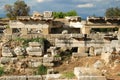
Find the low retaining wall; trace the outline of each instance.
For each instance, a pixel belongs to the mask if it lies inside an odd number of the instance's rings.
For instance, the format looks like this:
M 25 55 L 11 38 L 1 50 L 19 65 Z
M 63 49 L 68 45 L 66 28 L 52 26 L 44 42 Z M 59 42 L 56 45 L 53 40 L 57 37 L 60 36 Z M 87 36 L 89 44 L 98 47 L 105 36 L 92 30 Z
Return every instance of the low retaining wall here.
M 79 79 L 77 80 L 107 80 L 105 76 L 79 76 Z
M 39 74 L 39 76 L 6 76 L 0 77 L 0 80 L 45 80 L 43 78 L 45 77 L 42 78 Z
M 0 77 L 0 80 L 45 80 L 45 76 L 41 77 L 40 75 L 36 76 L 6 76 Z M 105 76 L 80 76 L 79 79 L 68 79 L 71 80 L 107 80 Z M 69 80 L 67 79 L 60 79 L 54 78 L 56 79 L 53 78 L 51 79 L 46 79 L 49 80 Z

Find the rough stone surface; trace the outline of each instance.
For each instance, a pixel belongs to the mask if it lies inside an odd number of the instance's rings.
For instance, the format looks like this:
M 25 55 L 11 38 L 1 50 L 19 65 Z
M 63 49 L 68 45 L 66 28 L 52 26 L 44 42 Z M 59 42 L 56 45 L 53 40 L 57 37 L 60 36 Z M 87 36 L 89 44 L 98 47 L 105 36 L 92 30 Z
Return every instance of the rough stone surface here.
M 43 63 L 39 61 L 33 61 L 35 62 L 30 62 L 28 63 L 29 67 L 33 67 L 34 68 L 39 66 Z
M 77 79 L 80 80 L 107 80 L 105 76 L 81 76 Z
M 43 65 L 51 67 L 54 66 L 54 63 L 43 63 Z
M 61 74 L 47 74 L 46 77 L 47 80 L 52 79 L 56 79 L 56 80 L 60 78 L 61 76 Z
M 39 47 L 27 47 L 26 50 L 28 55 L 33 56 L 42 56 L 42 49 Z
M 99 70 L 93 68 L 81 67 L 75 67 L 74 70 L 74 74 L 77 76 L 75 77 L 85 76 L 89 76 L 87 75 L 92 76 L 101 76 L 101 74 Z
M 29 42 L 29 47 L 26 48 L 27 54 L 30 56 L 42 56 L 43 50 L 43 49 L 40 43 L 36 42 Z
M 44 17 L 47 18 L 51 18 L 53 13 L 50 11 L 45 11 L 43 14 Z
M 9 59 L 11 59 L 10 62 L 12 63 L 16 63 L 20 60 L 16 57 L 12 58 Z
M 6 64 L 10 62 L 11 60 L 11 58 L 3 57 L 0 58 L 0 63 L 2 64 Z
M 10 77 L 6 77 L 6 80 L 26 80 L 26 76 L 8 76 Z
M 51 55 L 54 56 L 57 54 L 56 49 L 56 47 L 50 47 Z
M 113 47 L 115 47 L 119 45 L 119 41 L 117 40 L 112 40 L 110 45 Z
M 68 34 L 68 31 L 67 30 L 63 30 L 62 33 L 63 34 Z
M 94 47 L 90 47 L 89 52 L 90 55 L 94 55 Z
M 112 61 L 112 54 L 108 52 L 104 53 L 101 54 L 101 59 L 103 59 L 107 65 L 109 63 Z
M 54 57 L 43 57 L 43 63 L 49 63 L 53 61 L 54 59 Z
M 105 65 L 101 62 L 103 61 L 98 60 L 93 64 L 95 65 L 93 65 L 95 69 L 100 69 Z
M 116 47 L 116 53 L 120 53 L 120 47 Z
M 114 66 L 116 66 L 120 64 L 120 60 L 118 59 L 117 58 L 114 62 Z
M 29 42 L 29 46 L 34 47 L 40 47 L 42 45 L 40 43 L 36 42 Z
M 86 53 L 72 53 L 72 57 L 74 58 L 85 57 L 89 55 Z
M 6 78 L 2 77 L 0 77 L 0 80 L 6 80 Z
M 28 80 L 41 80 L 41 76 L 28 76 L 28 78 L 27 76 Z
M 102 53 L 102 49 L 100 47 L 99 49 L 95 49 L 94 52 L 94 53 L 96 56 L 101 54 Z
M 13 55 L 13 54 L 10 48 L 8 47 L 2 47 L 2 56 L 5 57 L 12 57 Z
M 102 52 L 106 52 L 105 53 L 107 52 L 112 53 L 113 51 L 112 47 L 110 46 L 112 45 L 105 45 L 102 50 Z
M 23 55 L 24 51 L 25 52 L 24 48 L 23 48 L 19 46 L 15 48 L 14 51 L 17 56 L 19 56 Z

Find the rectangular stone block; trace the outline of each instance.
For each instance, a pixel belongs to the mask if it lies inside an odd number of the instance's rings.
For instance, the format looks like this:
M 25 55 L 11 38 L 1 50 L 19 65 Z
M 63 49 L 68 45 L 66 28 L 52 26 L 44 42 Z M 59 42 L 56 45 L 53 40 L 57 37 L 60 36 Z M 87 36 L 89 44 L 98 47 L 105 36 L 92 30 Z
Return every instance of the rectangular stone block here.
M 52 57 L 43 57 L 43 63 L 49 63 L 53 61 L 55 59 Z
M 40 76 L 28 76 L 27 79 L 30 80 L 42 80 L 42 77 Z
M 6 78 L 4 77 L 0 77 L 0 80 L 6 80 Z
M 54 66 L 54 63 L 43 63 L 43 65 L 51 67 Z
M 27 77 L 25 76 L 19 76 L 19 78 L 18 76 L 19 80 L 26 80 Z
M 105 76 L 80 76 L 78 80 L 107 80 Z
M 6 80 L 19 80 L 19 78 L 14 76 L 13 76 L 6 77 Z
M 26 76 L 9 76 L 8 78 L 7 76 L 5 80 L 26 80 Z
M 27 28 L 21 28 L 21 31 L 22 35 L 27 35 L 27 32 L 28 34 Z

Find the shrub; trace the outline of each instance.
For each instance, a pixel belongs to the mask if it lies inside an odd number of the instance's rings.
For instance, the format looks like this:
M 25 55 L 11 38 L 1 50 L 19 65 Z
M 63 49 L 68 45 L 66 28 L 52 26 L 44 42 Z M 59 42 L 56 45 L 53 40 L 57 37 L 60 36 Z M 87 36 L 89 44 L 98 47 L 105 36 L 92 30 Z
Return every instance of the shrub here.
M 4 73 L 4 68 L 0 67 L 0 75 L 1 77 Z
M 120 76 L 120 72 L 116 75 L 119 76 Z
M 64 78 L 71 79 L 75 77 L 74 73 L 72 72 L 66 72 L 62 74 L 62 78 Z
M 61 57 L 60 54 L 56 54 L 54 57 Z
M 47 74 L 47 67 L 43 65 L 40 65 L 38 68 L 38 73 L 39 75 L 43 75 Z

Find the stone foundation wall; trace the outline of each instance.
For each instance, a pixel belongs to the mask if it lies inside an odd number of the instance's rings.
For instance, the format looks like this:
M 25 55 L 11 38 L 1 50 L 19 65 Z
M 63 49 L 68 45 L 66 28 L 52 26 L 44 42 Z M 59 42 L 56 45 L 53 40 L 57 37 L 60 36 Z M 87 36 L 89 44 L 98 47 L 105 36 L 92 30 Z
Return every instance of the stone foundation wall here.
M 45 80 L 45 76 L 41 77 L 40 75 L 36 76 L 8 76 L 0 77 L 0 80 Z M 104 76 L 80 76 L 80 78 L 78 79 L 68 79 L 71 80 L 106 80 L 106 77 Z M 53 79 L 47 79 L 50 80 L 69 80 L 67 79 L 57 79 L 51 78 Z
M 8 76 L 0 77 L 0 80 L 44 80 L 44 76 L 43 79 L 40 75 L 38 76 Z
M 108 80 L 104 77 L 106 76 L 80 76 L 78 80 Z

